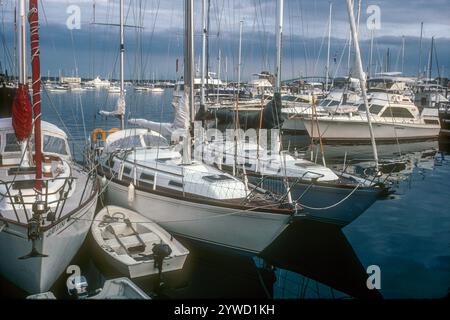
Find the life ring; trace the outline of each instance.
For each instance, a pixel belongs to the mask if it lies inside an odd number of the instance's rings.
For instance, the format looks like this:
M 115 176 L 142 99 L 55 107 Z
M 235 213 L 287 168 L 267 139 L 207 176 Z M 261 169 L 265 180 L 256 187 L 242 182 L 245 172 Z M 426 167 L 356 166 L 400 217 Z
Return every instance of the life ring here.
M 93 143 L 96 143 L 99 139 L 98 135 L 100 134 L 101 136 L 100 140 L 103 141 L 107 140 L 106 139 L 106 132 L 101 128 L 97 128 L 95 129 L 94 129 L 91 135 L 91 140 L 92 138 Z

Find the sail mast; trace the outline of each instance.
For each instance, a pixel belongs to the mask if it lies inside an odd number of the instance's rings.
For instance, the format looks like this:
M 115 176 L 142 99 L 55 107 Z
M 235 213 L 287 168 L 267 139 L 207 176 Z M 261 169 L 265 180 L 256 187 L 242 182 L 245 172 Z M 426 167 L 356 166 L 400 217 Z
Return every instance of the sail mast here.
M 429 55 L 427 71 L 427 75 L 428 79 L 431 79 L 432 73 L 433 55 L 434 39 L 434 35 L 431 39 L 431 45 Z
M 284 0 L 278 0 L 277 11 L 276 37 L 276 66 L 275 75 L 276 79 L 275 84 L 275 92 L 280 94 L 281 88 L 281 76 L 282 44 L 283 22 Z
M 19 83 L 26 85 L 27 83 L 27 74 L 26 51 L 26 25 L 25 4 L 25 0 L 20 0 L 19 3 L 20 28 L 19 29 L 19 56 L 20 60 L 19 67 Z
M 41 100 L 40 93 L 41 89 L 40 68 L 39 32 L 38 0 L 30 0 L 29 5 L 29 18 L 31 42 L 31 54 L 32 76 L 33 100 L 33 105 L 35 137 L 35 153 L 36 175 L 36 182 L 35 187 L 39 192 L 42 188 L 42 153 L 41 130 Z
M 120 111 L 119 114 L 121 125 L 121 129 L 124 130 L 125 128 L 124 120 L 125 106 L 124 82 L 124 54 L 125 50 L 124 43 L 124 0 L 120 0 L 120 87 L 119 106 L 123 106 Z
M 330 49 L 331 33 L 331 29 L 332 9 L 332 2 L 330 2 L 329 7 L 329 11 L 328 30 L 328 36 L 327 55 L 326 72 L 325 91 L 329 90 L 328 89 L 329 74 L 330 60 Z
M 238 81 L 237 85 L 238 89 L 238 96 L 239 98 L 240 85 L 241 79 L 241 75 L 242 51 L 242 40 L 243 24 L 243 20 L 240 20 L 239 25 L 239 41 L 238 60 Z
M 371 29 L 371 33 L 370 48 L 369 62 L 368 69 L 368 77 L 370 78 L 372 74 L 373 55 L 373 51 L 374 35 L 374 31 L 375 30 Z
M 32 109 L 29 97 L 28 83 L 26 63 L 26 25 L 25 4 L 25 0 L 20 0 L 19 6 L 20 26 L 17 37 L 19 44 L 19 83 L 18 88 L 14 97 L 12 109 L 12 125 L 14 129 L 17 140 L 20 145 L 22 160 L 19 167 L 30 167 L 30 161 L 27 150 L 27 140 L 31 134 L 32 130 Z
M 194 101 L 194 67 L 194 36 L 193 32 L 194 28 L 193 23 L 193 0 L 185 0 L 185 33 L 184 56 L 184 89 L 188 96 L 190 119 L 191 125 L 194 121 L 195 114 Z
M 208 0 L 202 0 L 202 49 L 201 70 L 201 98 L 200 102 L 201 108 L 206 106 L 205 105 L 205 84 L 206 62 L 206 49 L 207 29 L 207 22 L 206 18 L 207 14 L 206 12 L 207 10 L 207 6 L 206 1 Z
M 421 22 L 421 27 L 419 43 L 419 54 L 418 69 L 418 73 L 417 77 L 420 78 L 421 74 L 422 54 L 422 47 L 423 29 L 423 22 Z
M 355 20 L 353 9 L 352 0 L 347 0 L 347 9 L 349 16 L 350 24 L 352 35 L 353 42 L 355 50 L 356 65 L 358 69 L 358 73 L 360 78 L 360 82 L 362 94 L 366 111 L 366 114 L 368 121 L 372 145 L 374 157 L 376 164 L 376 168 L 378 171 L 378 156 L 376 143 L 371 120 L 371 115 L 369 109 L 366 88 L 366 81 L 361 59 L 361 55 L 359 45 Z

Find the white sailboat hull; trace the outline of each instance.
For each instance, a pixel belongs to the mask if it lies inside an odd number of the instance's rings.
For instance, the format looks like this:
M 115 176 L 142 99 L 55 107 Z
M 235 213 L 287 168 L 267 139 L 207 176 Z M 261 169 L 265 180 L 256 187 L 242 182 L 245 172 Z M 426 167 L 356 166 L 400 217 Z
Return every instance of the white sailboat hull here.
M 319 138 L 319 132 L 323 141 L 370 141 L 370 133 L 368 125 L 366 121 L 356 121 L 351 120 L 345 121 L 322 119 L 324 118 L 318 118 L 318 125 L 315 121 L 312 127 L 310 119 L 303 119 L 305 127 L 309 135 L 315 138 Z M 417 140 L 436 138 L 439 134 L 440 129 L 438 125 L 431 125 L 414 123 L 400 122 L 395 123 L 391 122 L 373 122 L 372 124 L 375 137 L 377 141 Z
M 94 215 L 97 201 L 97 197 L 94 196 L 86 205 L 68 219 L 62 220 L 60 223 L 45 231 L 41 239 L 36 241 L 36 248 L 39 253 L 45 254 L 49 257 L 36 257 L 20 260 L 19 257 L 27 255 L 31 250 L 32 246 L 32 242 L 28 240 L 26 226 L 11 223 L 0 232 L 0 274 L 19 287 L 29 293 L 39 293 L 48 291 L 54 283 L 63 272 L 78 251 L 85 239 L 90 228 Z
M 132 209 L 157 223 L 172 234 L 206 243 L 250 253 L 260 253 L 278 237 L 288 225 L 290 220 L 290 215 L 252 211 L 216 206 L 164 196 L 136 189 L 133 203 L 128 203 L 128 187 L 110 180 L 106 194 L 108 203 Z
M 290 131 L 294 132 L 299 131 L 297 132 L 302 132 L 306 131 L 306 129 L 302 119 L 299 117 L 290 117 L 286 119 L 285 119 L 283 123 L 282 128 L 285 131 Z

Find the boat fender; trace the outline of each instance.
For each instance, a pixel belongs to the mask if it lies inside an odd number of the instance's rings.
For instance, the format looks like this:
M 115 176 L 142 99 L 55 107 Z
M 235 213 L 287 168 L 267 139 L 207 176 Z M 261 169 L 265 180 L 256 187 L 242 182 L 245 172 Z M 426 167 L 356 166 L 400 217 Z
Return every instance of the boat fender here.
M 135 196 L 135 188 L 133 184 L 134 183 L 130 183 L 128 190 L 128 201 L 130 205 L 134 202 Z
M 105 176 L 102 176 L 101 181 L 102 189 L 106 187 L 107 185 L 107 180 Z

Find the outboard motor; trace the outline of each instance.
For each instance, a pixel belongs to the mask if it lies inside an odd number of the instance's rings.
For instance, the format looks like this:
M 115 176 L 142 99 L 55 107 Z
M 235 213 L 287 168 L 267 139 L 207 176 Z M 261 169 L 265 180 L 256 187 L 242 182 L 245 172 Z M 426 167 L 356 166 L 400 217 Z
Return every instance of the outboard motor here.
M 158 270 L 158 278 L 157 280 L 158 282 L 156 286 L 156 290 L 155 290 L 158 294 L 162 291 L 164 284 L 162 280 L 162 272 L 163 260 L 167 257 L 172 253 L 172 250 L 169 245 L 168 245 L 164 243 L 159 243 L 161 244 L 155 244 L 152 249 L 152 250 L 154 257 L 154 265 Z
M 66 283 L 67 288 L 69 296 L 71 296 L 77 299 L 84 299 L 88 298 L 89 294 L 88 287 L 88 283 L 85 277 L 83 276 L 71 275 L 68 279 Z

